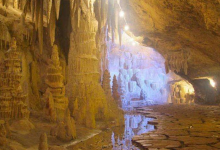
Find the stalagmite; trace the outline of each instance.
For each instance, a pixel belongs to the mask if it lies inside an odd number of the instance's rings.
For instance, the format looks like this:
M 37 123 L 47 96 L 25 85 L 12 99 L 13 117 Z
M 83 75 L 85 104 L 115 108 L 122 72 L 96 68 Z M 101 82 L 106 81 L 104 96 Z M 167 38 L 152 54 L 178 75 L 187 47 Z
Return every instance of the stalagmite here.
M 110 74 L 108 70 L 105 70 L 103 77 L 102 86 L 107 96 L 110 96 L 111 94 L 110 79 Z
M 68 99 L 65 95 L 65 91 L 64 80 L 62 73 L 62 68 L 60 65 L 58 47 L 55 45 L 54 44 L 52 54 L 49 66 L 47 70 L 46 83 L 48 86 L 48 87 L 44 96 L 45 96 L 45 100 L 46 104 L 45 108 L 46 110 L 46 114 L 50 115 L 52 121 L 61 121 L 64 119 L 66 108 L 67 110 L 68 104 Z
M 6 136 L 7 134 L 4 124 L 0 124 L 0 146 L 3 146 L 7 145 L 7 141 L 8 143 Z
M 30 113 L 27 106 L 26 102 L 26 98 L 27 96 L 22 92 L 21 83 L 22 74 L 21 73 L 21 62 L 22 62 L 20 58 L 21 53 L 17 49 L 16 41 L 15 38 L 13 38 L 10 45 L 10 49 L 5 53 L 6 58 L 4 60 L 4 67 L 3 65 L 4 70 L 2 70 L 0 77 L 0 102 L 1 100 L 0 107 L 0 118 L 3 119 L 14 119 L 12 120 L 19 119 L 29 119 L 29 115 Z
M 122 106 L 121 101 L 121 100 L 118 90 L 118 85 L 117 80 L 115 75 L 114 74 L 113 80 L 112 93 L 113 97 L 117 103 L 120 107 Z
M 44 133 L 43 134 L 42 133 L 40 137 L 40 141 L 39 145 L 38 150 L 48 150 L 48 144 L 47 139 L 47 135 L 48 134 Z
M 66 111 L 65 119 L 64 123 L 65 121 L 67 132 L 67 136 L 71 137 L 73 139 L 77 138 L 76 137 L 76 130 L 75 123 L 74 119 L 70 116 L 70 112 L 68 108 Z
M 68 108 L 67 108 L 65 113 L 65 117 L 63 121 L 61 121 L 57 122 L 57 126 L 54 128 L 52 128 L 50 133 L 52 136 L 56 136 L 57 138 L 58 139 L 64 141 L 70 141 L 76 138 L 76 130 L 75 123 L 74 119 L 70 116 L 70 112 Z

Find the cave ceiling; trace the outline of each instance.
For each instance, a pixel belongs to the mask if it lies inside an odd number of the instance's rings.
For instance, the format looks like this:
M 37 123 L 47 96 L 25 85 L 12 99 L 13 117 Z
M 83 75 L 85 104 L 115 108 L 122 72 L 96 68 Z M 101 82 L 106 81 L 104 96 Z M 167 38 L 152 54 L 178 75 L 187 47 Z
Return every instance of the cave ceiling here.
M 190 51 L 190 56 L 188 62 L 188 75 L 191 79 L 201 77 L 210 76 L 215 77 L 219 75 L 220 71 L 220 0 L 123 0 L 121 5 L 126 14 L 126 18 L 130 27 L 132 32 L 137 36 L 144 36 L 144 42 L 143 44 L 154 48 L 162 54 L 163 56 L 170 52 L 175 51 L 182 50 L 186 50 Z

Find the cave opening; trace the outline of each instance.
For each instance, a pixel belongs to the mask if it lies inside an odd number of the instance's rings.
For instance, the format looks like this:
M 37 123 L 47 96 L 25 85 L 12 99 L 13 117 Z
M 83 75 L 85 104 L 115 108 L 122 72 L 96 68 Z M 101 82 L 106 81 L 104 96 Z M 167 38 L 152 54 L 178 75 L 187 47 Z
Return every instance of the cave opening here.
M 55 38 L 59 40 L 59 44 L 63 51 L 64 55 L 66 59 L 67 64 L 68 62 L 68 56 L 70 45 L 70 34 L 72 29 L 71 25 L 71 21 L 70 6 L 70 1 L 66 0 L 62 0 L 60 3 L 60 10 L 59 15 L 64 17 L 59 17 L 56 24 L 57 26 L 56 32 L 57 32 L 56 36 L 57 37 Z

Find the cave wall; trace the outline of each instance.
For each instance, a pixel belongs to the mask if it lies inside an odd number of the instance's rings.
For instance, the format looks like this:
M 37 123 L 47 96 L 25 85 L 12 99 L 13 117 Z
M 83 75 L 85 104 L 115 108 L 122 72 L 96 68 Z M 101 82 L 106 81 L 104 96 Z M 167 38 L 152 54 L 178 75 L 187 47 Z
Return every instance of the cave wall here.
M 220 46 L 218 41 L 220 40 L 219 27 L 220 29 L 219 13 L 220 5 L 219 0 L 211 0 L 205 1 L 201 0 L 197 1 L 189 0 L 168 0 L 170 1 L 164 0 L 159 1 L 151 0 L 147 1 L 143 0 L 131 0 L 127 1 L 121 1 L 122 8 L 125 12 L 127 21 L 130 26 L 131 31 L 136 35 L 144 37 L 144 43 L 149 46 L 156 49 L 159 52 L 165 57 L 168 53 L 175 51 L 184 50 L 191 52 L 188 58 L 188 71 L 187 78 L 189 78 L 188 82 L 189 81 L 196 78 L 206 77 L 207 78 L 209 77 L 215 79 L 217 87 L 217 91 L 219 91 L 218 85 L 219 85 L 219 73 L 220 68 L 219 63 L 219 48 Z M 184 71 L 178 74 L 184 77 Z

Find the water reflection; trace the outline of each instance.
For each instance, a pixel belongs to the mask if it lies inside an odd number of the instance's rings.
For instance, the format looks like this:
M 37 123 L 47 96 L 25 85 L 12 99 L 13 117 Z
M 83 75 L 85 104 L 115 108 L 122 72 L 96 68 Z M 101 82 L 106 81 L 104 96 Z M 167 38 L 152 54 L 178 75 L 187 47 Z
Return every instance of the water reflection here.
M 138 135 L 149 132 L 150 131 L 154 130 L 154 126 L 153 125 L 149 125 L 148 122 L 149 121 L 154 120 L 150 118 L 146 118 L 145 116 L 137 114 L 138 115 L 134 115 L 126 114 L 125 117 L 125 126 L 124 135 L 121 137 L 117 136 L 113 131 L 111 139 L 112 140 L 113 150 L 131 150 L 131 149 L 135 150 L 139 150 L 138 148 L 133 145 L 132 144 L 131 140 L 134 135 Z

